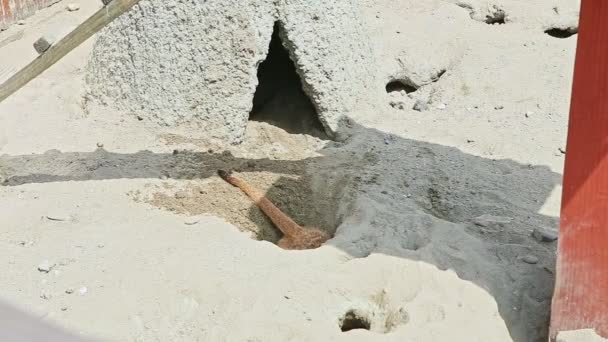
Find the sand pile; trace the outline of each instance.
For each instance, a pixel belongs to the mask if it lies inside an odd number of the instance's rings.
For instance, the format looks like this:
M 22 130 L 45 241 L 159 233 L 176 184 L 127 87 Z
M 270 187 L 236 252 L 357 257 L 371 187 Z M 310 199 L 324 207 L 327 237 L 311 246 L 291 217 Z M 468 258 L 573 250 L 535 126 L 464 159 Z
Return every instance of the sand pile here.
M 100 32 L 90 59 L 87 82 L 91 89 L 91 96 L 120 109 L 159 125 L 199 129 L 208 138 L 213 137 L 225 142 L 238 143 L 242 142 L 255 91 L 261 102 L 269 100 L 290 81 L 283 64 L 278 64 L 259 82 L 267 84 L 258 88 L 258 66 L 266 59 L 270 48 L 284 48 L 294 63 L 301 80 L 295 80 L 307 95 L 318 112 L 318 117 L 327 134 L 334 135 L 345 113 L 362 111 L 378 105 L 377 99 L 381 88 L 372 86 L 382 84 L 376 76 L 371 45 L 361 20 L 361 7 L 358 1 L 346 0 L 327 2 L 291 1 L 219 1 L 171 2 L 152 0 L 143 0 L 131 11 Z

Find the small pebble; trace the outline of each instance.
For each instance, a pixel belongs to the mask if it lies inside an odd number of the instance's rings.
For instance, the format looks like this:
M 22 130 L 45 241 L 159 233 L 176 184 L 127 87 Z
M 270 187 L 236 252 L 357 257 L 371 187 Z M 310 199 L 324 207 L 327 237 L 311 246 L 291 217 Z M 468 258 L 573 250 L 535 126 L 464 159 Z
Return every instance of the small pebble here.
M 175 198 L 180 199 L 182 199 L 188 197 L 188 193 L 185 191 L 179 191 L 175 193 Z
M 480 216 L 473 219 L 472 222 L 476 225 L 483 227 L 487 227 L 493 224 L 507 224 L 511 222 L 513 218 L 497 216 L 485 214 Z
M 50 214 L 46 216 L 47 219 L 53 221 L 68 221 L 70 220 L 70 216 L 68 215 L 62 214 L 56 213 L 58 214 Z
M 552 242 L 558 239 L 558 233 L 547 229 L 541 228 L 534 228 L 532 235 L 534 238 L 540 242 Z
M 391 107 L 400 109 L 404 109 L 405 107 L 405 105 L 403 101 L 392 101 L 389 103 Z
M 538 263 L 539 259 L 535 255 L 529 254 L 530 255 L 526 255 L 520 259 L 526 263 L 530 264 L 534 264 Z
M 100 142 L 97 142 L 96 146 L 100 148 L 104 147 L 104 144 Z
M 88 291 L 87 287 L 81 287 L 79 290 L 79 294 L 81 295 L 85 295 Z
M 447 108 L 446 104 L 441 103 L 437 105 L 436 108 L 436 109 L 441 110 L 445 110 Z
M 422 100 L 417 100 L 414 106 L 413 107 L 414 110 L 422 112 L 423 111 L 425 111 L 429 109 L 429 107 L 428 103 Z
M 26 23 L 26 21 L 24 20 L 21 20 L 17 21 L 17 24 L 20 25 L 25 25 Z
M 36 51 L 40 54 L 44 53 L 46 51 L 53 45 L 54 41 L 52 38 L 43 36 L 34 42 L 33 46 Z
M 48 292 L 42 292 L 40 296 L 40 298 L 44 299 L 45 300 L 50 300 L 51 296 Z
M 55 264 L 48 261 L 49 260 L 44 260 L 43 262 L 39 264 L 37 268 L 38 270 L 38 271 L 46 273 L 50 272 L 51 270 L 55 265 Z
M 137 114 L 137 118 L 139 121 L 143 121 L 144 118 L 142 116 L 138 115 Z
M 535 113 L 531 111 L 526 111 L 528 112 L 524 112 L 526 113 L 524 114 L 526 118 L 532 117 L 531 116 Z
M 67 5 L 67 10 L 71 12 L 76 11 L 78 11 L 80 9 L 80 5 L 75 3 L 71 3 Z
M 73 288 L 69 288 L 65 290 L 65 293 L 67 294 L 71 294 L 75 291 L 74 290 Z
M 504 109 L 504 106 L 500 105 L 494 107 L 496 111 L 497 110 L 501 110 Z
M 194 216 L 190 217 L 188 217 L 184 219 L 184 223 L 187 225 L 193 225 L 198 223 L 199 221 L 200 223 L 200 217 Z
M 106 246 L 103 244 L 98 244 L 97 247 L 99 248 L 103 248 Z
M 63 307 L 62 306 L 61 311 L 66 311 L 69 309 L 67 307 Z
M 466 143 L 471 143 L 475 142 L 475 140 L 469 139 L 465 140 L 468 142 Z

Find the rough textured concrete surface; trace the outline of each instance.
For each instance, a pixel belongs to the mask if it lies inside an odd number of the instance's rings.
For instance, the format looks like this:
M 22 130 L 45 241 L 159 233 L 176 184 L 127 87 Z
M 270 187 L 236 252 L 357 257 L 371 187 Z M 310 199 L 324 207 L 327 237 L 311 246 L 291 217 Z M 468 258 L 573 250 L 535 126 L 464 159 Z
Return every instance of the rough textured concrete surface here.
M 329 135 L 334 133 L 343 114 L 369 109 L 358 101 L 363 98 L 367 100 L 374 77 L 371 48 L 360 21 L 359 7 L 356 1 L 311 2 L 302 0 L 265 1 L 171 1 L 143 0 L 132 10 L 115 21 L 99 35 L 89 63 L 87 80 L 93 97 L 99 97 L 104 102 L 158 124 L 174 127 L 184 126 L 204 129 L 206 137 L 238 143 L 242 140 L 257 84 L 257 67 L 266 58 L 273 29 L 277 21 L 281 39 L 296 67 L 304 90 L 317 110 L 319 118 Z

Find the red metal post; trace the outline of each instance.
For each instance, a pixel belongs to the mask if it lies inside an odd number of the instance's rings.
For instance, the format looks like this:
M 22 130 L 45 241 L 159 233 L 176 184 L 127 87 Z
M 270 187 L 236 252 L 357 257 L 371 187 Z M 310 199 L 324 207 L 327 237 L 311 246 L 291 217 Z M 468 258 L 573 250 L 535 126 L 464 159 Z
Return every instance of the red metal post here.
M 7 28 L 11 24 L 19 19 L 23 19 L 28 17 L 33 14 L 38 10 L 51 5 L 61 0 L 0 0 L 0 29 Z
M 552 305 L 550 335 L 552 340 L 559 331 L 593 328 L 600 336 L 608 337 L 608 20 L 608 0 L 582 0 L 581 6 L 568 131 L 563 187 L 560 229 L 558 248 L 556 282 Z

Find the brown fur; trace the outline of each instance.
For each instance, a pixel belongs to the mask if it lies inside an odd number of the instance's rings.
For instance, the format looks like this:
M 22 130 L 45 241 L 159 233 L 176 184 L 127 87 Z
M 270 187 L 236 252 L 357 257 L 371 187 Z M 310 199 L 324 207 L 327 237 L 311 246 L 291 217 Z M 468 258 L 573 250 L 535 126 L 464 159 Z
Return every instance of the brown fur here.
M 283 249 L 292 250 L 314 249 L 319 247 L 331 237 L 328 233 L 316 228 L 305 228 L 299 225 L 286 215 L 258 190 L 253 187 L 243 180 L 233 176 L 229 172 L 222 170 L 218 170 L 218 175 L 227 182 L 240 189 L 251 198 L 270 219 L 274 224 L 284 235 L 276 244 Z

